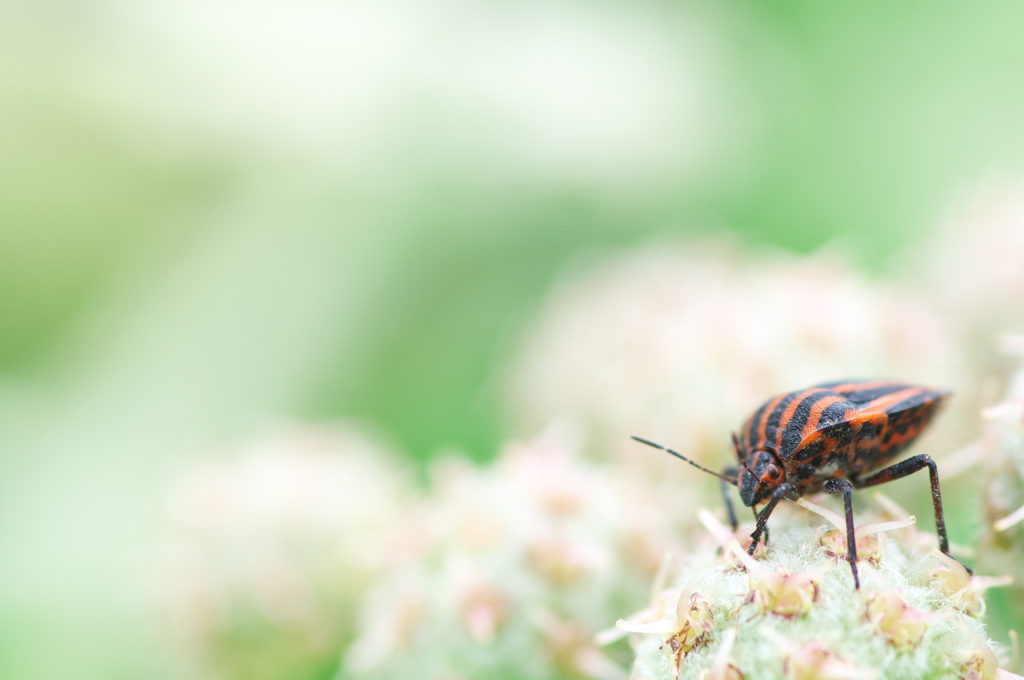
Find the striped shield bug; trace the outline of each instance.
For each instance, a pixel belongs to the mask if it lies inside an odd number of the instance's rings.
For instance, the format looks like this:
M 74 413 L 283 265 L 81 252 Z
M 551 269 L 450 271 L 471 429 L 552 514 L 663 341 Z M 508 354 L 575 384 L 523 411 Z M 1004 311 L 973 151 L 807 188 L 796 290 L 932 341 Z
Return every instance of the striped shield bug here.
M 844 495 L 848 559 L 857 589 L 859 585 L 851 490 L 887 483 L 927 468 L 930 476 L 934 512 L 940 550 L 948 556 L 949 550 L 936 463 L 927 455 L 917 455 L 872 473 L 874 469 L 887 465 L 915 441 L 950 394 L 946 391 L 891 381 L 837 381 L 775 396 L 759 407 L 732 438 L 738 465 L 716 473 L 668 448 L 636 436 L 637 441 L 664 450 L 717 477 L 738 488 L 743 503 L 753 509 L 756 523 L 748 553 L 753 554 L 763 533 L 767 539 L 767 521 L 780 500 L 795 500 L 806 494 L 820 492 Z M 729 496 L 725 494 L 727 511 L 734 530 L 739 526 Z M 760 513 L 755 508 L 765 503 Z

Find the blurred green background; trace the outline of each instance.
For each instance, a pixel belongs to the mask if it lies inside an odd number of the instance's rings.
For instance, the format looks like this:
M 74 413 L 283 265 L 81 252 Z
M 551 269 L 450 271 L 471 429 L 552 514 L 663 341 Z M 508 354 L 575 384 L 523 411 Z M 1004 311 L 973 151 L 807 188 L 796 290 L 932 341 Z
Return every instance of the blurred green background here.
M 730 232 L 747 241 L 806 253 L 830 243 L 873 272 L 894 271 L 957 196 L 988 178 L 1018 173 L 1024 163 L 1024 6 L 1013 2 L 827 3 L 387 0 L 380 3 L 239 0 L 13 2 L 0 9 L 0 531 L 0 677 L 160 678 L 161 646 L 136 624 L 148 536 L 160 515 L 156 498 L 164 473 L 192 448 L 243 434 L 280 417 L 364 417 L 421 461 L 451 446 L 486 460 L 504 435 L 495 376 L 560 267 L 580 252 L 668 236 Z

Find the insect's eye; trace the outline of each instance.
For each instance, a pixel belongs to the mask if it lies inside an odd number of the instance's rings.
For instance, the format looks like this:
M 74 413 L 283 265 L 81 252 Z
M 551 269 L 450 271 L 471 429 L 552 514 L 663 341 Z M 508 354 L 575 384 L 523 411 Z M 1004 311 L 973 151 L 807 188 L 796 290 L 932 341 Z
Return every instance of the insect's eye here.
M 772 482 L 778 481 L 781 477 L 781 470 L 775 465 L 768 465 L 765 470 L 765 481 Z

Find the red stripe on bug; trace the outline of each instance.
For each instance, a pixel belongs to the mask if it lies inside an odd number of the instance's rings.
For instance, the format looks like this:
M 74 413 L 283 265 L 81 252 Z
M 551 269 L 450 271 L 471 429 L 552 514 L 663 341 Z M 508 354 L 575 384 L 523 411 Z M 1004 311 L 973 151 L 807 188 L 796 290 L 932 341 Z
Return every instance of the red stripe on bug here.
M 836 395 L 821 400 L 812 406 L 810 415 L 803 429 L 802 434 L 805 439 L 815 436 L 822 415 L 825 409 L 834 404 L 845 401 L 843 397 Z
M 865 413 L 887 413 L 889 408 L 913 396 L 926 393 L 926 391 L 915 387 L 911 387 L 895 392 L 894 392 L 869 402 L 861 407 L 861 411 Z

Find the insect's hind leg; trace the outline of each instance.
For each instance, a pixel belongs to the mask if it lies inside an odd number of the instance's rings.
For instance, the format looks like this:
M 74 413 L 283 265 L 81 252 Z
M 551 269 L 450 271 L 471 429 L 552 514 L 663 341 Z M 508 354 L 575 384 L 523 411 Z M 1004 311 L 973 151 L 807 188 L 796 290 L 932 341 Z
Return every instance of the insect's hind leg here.
M 852 571 L 856 589 L 860 588 L 857 563 L 856 540 L 852 506 L 852 494 L 853 486 L 849 480 L 844 478 L 830 479 L 825 482 L 823 489 L 827 494 L 843 494 L 845 511 L 847 546 L 847 558 Z
M 729 522 L 734 534 L 738 529 L 738 522 L 733 503 L 729 495 L 729 484 L 724 480 L 720 480 L 721 489 L 722 495 L 726 509 Z M 730 467 L 726 467 L 722 472 L 723 475 L 734 478 L 738 476 L 738 469 Z
M 927 454 L 922 454 L 897 463 L 865 478 L 853 481 L 853 485 L 857 488 L 869 487 L 900 479 L 927 467 L 929 470 L 935 519 L 940 549 L 944 554 L 949 555 L 949 543 L 944 518 L 937 467 L 936 463 Z

